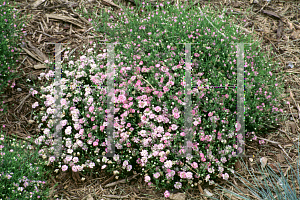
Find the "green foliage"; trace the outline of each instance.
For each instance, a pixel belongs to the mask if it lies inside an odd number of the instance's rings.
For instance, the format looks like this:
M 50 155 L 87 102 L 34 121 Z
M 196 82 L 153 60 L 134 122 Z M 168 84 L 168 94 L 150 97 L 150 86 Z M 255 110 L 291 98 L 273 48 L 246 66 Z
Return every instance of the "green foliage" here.
M 40 161 L 42 160 L 39 157 L 38 152 L 30 153 L 28 149 L 32 148 L 32 146 L 25 142 L 16 142 L 16 138 L 9 140 L 3 135 L 1 130 L 0 145 L 0 179 L 1 183 L 0 190 L 0 198 L 4 199 L 8 198 L 13 199 L 49 199 L 45 196 L 49 193 L 49 188 L 45 187 L 46 182 L 44 180 L 44 176 L 50 173 L 45 170 L 45 163 Z
M 10 6 L 8 2 L 4 0 L 0 0 L 0 38 L 0 90 L 0 94 L 2 94 L 4 90 L 8 86 L 12 79 L 20 77 L 18 76 L 15 71 L 16 66 L 17 58 L 19 54 L 18 50 L 16 47 L 18 43 L 18 37 L 17 33 L 20 33 L 21 25 L 17 23 L 19 14 L 15 14 L 15 10 Z M 14 87 L 14 83 L 12 83 L 11 87 Z

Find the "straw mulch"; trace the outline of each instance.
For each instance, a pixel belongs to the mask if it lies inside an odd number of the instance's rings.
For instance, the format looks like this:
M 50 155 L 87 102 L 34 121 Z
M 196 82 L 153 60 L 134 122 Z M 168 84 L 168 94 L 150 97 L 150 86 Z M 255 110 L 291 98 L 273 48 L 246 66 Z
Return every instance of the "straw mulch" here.
M 37 126 L 33 119 L 32 105 L 37 99 L 28 94 L 30 89 L 44 84 L 36 79 L 40 73 L 48 71 L 43 63 L 44 60 L 54 60 L 55 45 L 50 43 L 62 43 L 62 49 L 70 47 L 77 59 L 82 54 L 78 52 L 86 52 L 90 40 L 97 38 L 104 41 L 106 33 L 95 33 L 89 21 L 74 11 L 78 7 L 82 8 L 89 13 L 100 13 L 102 9 L 110 9 L 114 12 L 120 12 L 120 6 L 134 5 L 133 0 L 83 0 L 79 1 L 53 0 L 22 1 L 18 0 L 16 8 L 22 15 L 25 21 L 23 44 L 20 45 L 22 53 L 19 59 L 18 72 L 22 77 L 14 80 L 16 84 L 15 88 L 8 87 L 1 99 L 9 109 L 7 113 L 0 113 L 0 126 L 5 125 L 4 131 L 10 136 L 16 134 L 20 140 L 37 134 L 36 130 Z M 280 62 L 281 67 L 280 71 L 285 71 L 285 93 L 289 94 L 285 100 L 291 103 L 284 108 L 288 120 L 277 129 L 270 129 L 270 133 L 266 137 L 265 145 L 259 145 L 258 140 L 246 145 L 246 154 L 249 158 L 244 159 L 249 167 L 256 168 L 255 161 L 260 163 L 260 158 L 267 158 L 268 164 L 275 170 L 275 164 L 279 162 L 285 172 L 289 171 L 289 166 L 283 156 L 288 156 L 293 168 L 296 169 L 296 160 L 298 156 L 296 148 L 298 138 L 300 110 L 299 104 L 300 98 L 299 90 L 300 56 L 299 46 L 300 42 L 300 25 L 299 21 L 300 15 L 300 2 L 274 0 L 270 1 L 252 0 L 241 1 L 223 0 L 213 1 L 189 1 L 190 5 L 201 6 L 205 5 L 210 7 L 211 11 L 223 9 L 225 5 L 230 13 L 231 8 L 235 16 L 235 23 L 238 27 L 244 19 L 247 23 L 242 28 L 245 34 L 252 34 L 258 40 L 262 41 L 263 50 L 270 56 L 274 57 L 274 61 Z M 50 199 L 85 199 L 89 200 L 96 199 L 163 199 L 163 190 L 157 190 L 147 187 L 142 178 L 139 174 L 130 177 L 127 183 L 123 180 L 117 180 L 112 176 L 95 169 L 99 174 L 93 174 L 89 177 L 85 177 L 85 181 L 81 181 L 81 174 L 71 172 L 70 174 L 53 174 L 49 180 L 52 186 L 58 182 L 57 188 L 52 187 Z M 188 191 L 184 194 L 173 190 L 172 199 L 207 199 L 202 195 L 212 193 L 216 198 L 224 199 L 222 192 L 217 190 L 212 186 L 202 184 Z M 236 170 L 246 178 L 251 181 L 248 173 L 241 163 L 236 163 Z M 231 182 L 236 184 L 246 195 L 250 195 L 246 187 L 236 179 L 230 178 Z M 226 188 L 232 189 L 223 182 Z M 32 86 L 34 81 L 37 86 Z M 258 172 L 256 176 L 262 176 Z M 249 197 L 255 199 L 254 195 Z M 155 4 L 155 0 L 150 1 Z M 172 5 L 175 1 L 170 1 Z

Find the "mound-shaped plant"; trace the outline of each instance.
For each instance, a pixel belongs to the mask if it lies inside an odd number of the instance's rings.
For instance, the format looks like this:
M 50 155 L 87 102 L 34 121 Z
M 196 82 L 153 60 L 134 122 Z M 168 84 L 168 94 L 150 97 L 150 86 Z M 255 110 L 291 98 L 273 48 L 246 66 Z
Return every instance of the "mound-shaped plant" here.
M 109 144 L 107 131 L 108 93 L 107 87 L 103 87 L 108 79 L 108 52 L 95 56 L 93 47 L 77 61 L 69 61 L 68 65 L 63 66 L 61 83 L 62 97 L 60 101 L 63 111 L 61 124 L 62 132 L 63 153 L 60 158 L 48 154 L 54 152 L 53 142 L 54 124 L 53 116 L 57 112 L 54 95 L 55 91 L 54 83 L 41 88 L 41 96 L 47 109 L 37 116 L 42 133 L 36 141 L 43 148 L 40 153 L 57 171 L 61 169 L 65 171 L 71 168 L 75 172 L 98 166 L 121 177 L 125 177 L 132 171 L 141 172 L 149 186 L 168 189 L 184 189 L 197 184 L 199 180 L 204 180 L 212 184 L 217 177 L 227 179 L 236 160 L 237 139 L 236 125 L 237 89 L 229 86 L 237 86 L 237 77 L 236 46 L 230 42 L 239 43 L 244 42 L 249 43 L 250 38 L 240 34 L 229 22 L 229 16 L 212 14 L 208 17 L 194 8 L 188 10 L 185 4 L 173 9 L 167 2 L 158 6 L 157 10 L 151 11 L 149 5 L 138 8 L 150 10 L 150 14 L 141 19 L 134 11 L 123 13 L 120 24 L 103 23 L 99 30 L 110 33 L 109 43 L 122 42 L 122 44 L 116 44 L 114 50 L 116 57 L 114 69 L 114 95 L 114 140 L 115 150 L 113 158 L 107 156 Z M 270 71 L 271 65 L 259 51 L 258 44 L 245 45 L 245 97 L 246 101 L 245 128 L 248 133 L 257 133 L 259 127 L 265 123 L 276 124 L 280 106 L 279 91 L 279 82 Z M 184 157 L 185 123 L 185 51 L 184 44 L 177 43 L 197 43 L 191 45 L 192 64 L 191 81 L 194 88 L 191 95 L 192 115 L 192 142 L 192 155 Z M 54 76 L 54 71 L 49 71 L 44 77 L 49 80 Z M 224 86 L 224 88 L 206 88 L 202 86 Z M 114 18 L 104 14 L 101 20 Z M 32 107 L 39 106 L 37 101 Z M 165 191 L 166 198 L 169 193 Z

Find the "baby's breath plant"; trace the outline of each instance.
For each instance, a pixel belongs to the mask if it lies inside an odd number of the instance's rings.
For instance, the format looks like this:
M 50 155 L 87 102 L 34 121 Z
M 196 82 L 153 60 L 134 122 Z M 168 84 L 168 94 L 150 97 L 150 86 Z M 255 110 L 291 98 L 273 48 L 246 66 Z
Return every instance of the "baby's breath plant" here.
M 16 62 L 19 62 L 16 59 L 19 54 L 17 47 L 16 49 L 18 38 L 16 37 L 20 37 L 16 34 L 21 32 L 21 23 L 17 24 L 19 14 L 15 14 L 15 10 L 9 5 L 12 1 L 9 2 L 4 0 L 0 0 L 0 57 L 0 94 L 2 94 L 4 89 L 6 88 L 13 78 L 18 78 L 19 76 L 15 73 Z M 15 83 L 12 83 L 11 87 L 14 87 Z
M 56 170 L 65 170 L 82 171 L 98 166 L 123 178 L 132 171 L 141 172 L 149 186 L 168 189 L 186 189 L 197 185 L 200 180 L 213 184 L 218 177 L 227 180 L 233 171 L 232 167 L 236 160 L 237 147 L 236 118 L 237 89 L 231 86 L 237 86 L 237 73 L 236 48 L 233 43 L 249 42 L 249 36 L 242 35 L 229 21 L 229 17 L 223 13 L 206 15 L 206 10 L 187 9 L 187 4 L 171 7 L 169 1 L 157 5 L 157 10 L 151 10 L 150 6 L 144 3 L 138 8 L 142 13 L 147 10 L 142 18 L 133 9 L 119 13 L 121 21 L 111 21 L 114 17 L 103 12 L 101 28 L 95 25 L 95 30 L 108 32 L 107 43 L 123 42 L 114 46 L 116 58 L 114 67 L 115 73 L 114 81 L 115 91 L 114 139 L 115 151 L 113 158 L 106 156 L 109 145 L 106 132 L 108 107 L 107 102 L 109 90 L 104 86 L 108 77 L 107 70 L 109 66 L 107 49 L 96 56 L 93 48 L 88 49 L 88 53 L 76 61 L 70 60 L 67 65 L 63 65 L 61 84 L 62 96 L 60 100 L 62 111 L 61 119 L 63 152 L 60 158 L 48 154 L 54 153 L 53 138 L 55 120 L 53 115 L 57 112 L 54 95 L 55 91 L 54 83 L 40 89 L 41 95 L 36 91 L 37 96 L 44 100 L 45 109 L 36 116 L 41 134 L 36 140 L 37 144 L 49 149 L 41 148 L 40 153 Z M 275 115 L 279 113 L 280 100 L 277 89 L 280 83 L 270 71 L 271 64 L 258 50 L 257 44 L 245 46 L 245 95 L 246 103 L 245 128 L 248 133 L 260 134 L 258 129 L 266 121 L 271 124 L 279 120 Z M 177 43 L 192 43 L 192 64 L 191 81 L 193 86 L 191 99 L 193 120 L 189 123 L 193 125 L 192 152 L 191 156 L 183 157 L 185 133 L 184 127 L 185 89 L 185 45 Z M 54 70 L 40 76 L 48 80 L 54 76 Z M 223 88 L 210 88 L 205 86 L 223 86 Z M 32 108 L 39 106 L 37 101 Z M 99 18 L 91 21 L 98 22 Z M 165 197 L 169 194 L 166 190 Z
M 1 183 L 0 190 L 0 199 L 47 199 L 48 194 L 49 190 L 45 185 L 46 183 L 44 177 L 48 172 L 44 168 L 45 163 L 41 161 L 37 152 L 33 153 L 29 153 L 28 150 L 34 148 L 26 142 L 17 142 L 15 138 L 8 140 L 1 130 L 0 145 L 0 179 Z

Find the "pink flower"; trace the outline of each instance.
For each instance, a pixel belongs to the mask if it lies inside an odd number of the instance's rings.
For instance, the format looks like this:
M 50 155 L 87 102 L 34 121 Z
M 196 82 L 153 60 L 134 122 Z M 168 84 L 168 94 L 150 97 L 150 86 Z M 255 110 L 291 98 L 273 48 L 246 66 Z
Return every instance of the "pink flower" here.
M 165 92 L 169 91 L 169 88 L 166 86 L 164 86 L 163 89 Z
M 163 163 L 166 159 L 166 157 L 160 157 L 160 162 L 162 162 Z
M 156 112 L 160 112 L 161 111 L 161 107 L 157 106 L 154 108 Z
M 174 186 L 176 189 L 180 189 L 182 185 L 182 183 L 178 182 L 177 181 L 174 185 Z
M 167 198 L 170 196 L 170 192 L 167 190 L 164 192 L 164 196 Z
M 190 165 L 195 169 L 199 168 L 198 167 L 198 164 L 195 162 L 194 162 Z
M 90 108 L 89 106 L 89 111 L 92 112 L 94 111 L 94 107 L 92 105 Z
M 263 140 L 259 140 L 259 144 L 264 144 L 266 142 Z
M 75 166 L 72 166 L 72 170 L 73 172 L 77 172 L 77 166 L 73 165 Z
M 158 172 L 156 172 L 153 176 L 157 179 L 160 177 L 160 173 Z
M 97 146 L 98 144 L 97 140 L 96 142 L 95 140 L 93 143 L 93 146 Z
M 180 172 L 180 178 L 183 178 L 181 179 L 186 178 L 186 173 L 184 172 Z
M 173 113 L 174 118 L 177 119 L 181 116 L 180 115 L 179 113 Z
M 66 171 L 68 168 L 68 166 L 67 165 L 63 165 L 62 167 L 62 171 Z
M 236 127 L 236 131 L 239 131 L 241 128 L 241 124 L 238 122 L 237 121 Z
M 238 134 L 237 137 L 239 140 L 243 139 L 243 135 L 242 134 Z
M 147 183 L 151 180 L 150 176 L 145 176 L 145 182 L 147 182 Z
M 271 71 L 269 72 L 270 76 L 272 76 L 272 72 Z
M 178 126 L 176 124 L 172 124 L 171 127 L 171 129 L 175 131 L 176 129 L 177 131 Z

